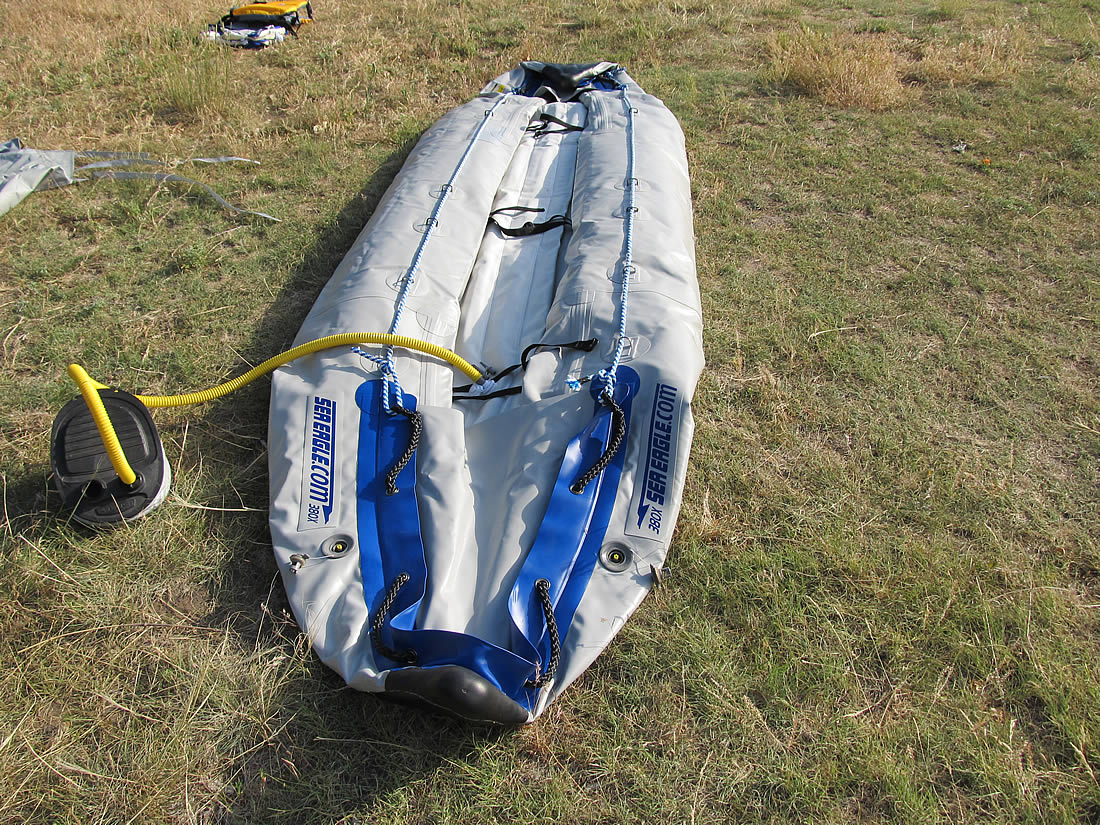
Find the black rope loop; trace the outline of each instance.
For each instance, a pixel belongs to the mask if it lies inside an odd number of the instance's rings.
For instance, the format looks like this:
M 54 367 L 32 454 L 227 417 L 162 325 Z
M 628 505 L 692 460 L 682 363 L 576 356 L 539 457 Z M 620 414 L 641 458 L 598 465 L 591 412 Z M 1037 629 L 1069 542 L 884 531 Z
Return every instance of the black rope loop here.
M 604 452 L 591 468 L 575 481 L 570 487 L 570 492 L 580 495 L 587 485 L 592 481 L 609 465 L 622 445 L 626 434 L 625 415 L 621 407 L 608 395 L 604 395 L 601 400 L 612 409 L 612 430 L 610 439 Z
M 423 417 L 420 411 L 411 411 L 400 406 L 393 406 L 394 412 L 405 415 L 409 420 L 411 428 L 408 443 L 405 450 L 388 472 L 385 481 L 387 495 L 393 495 L 397 493 L 396 479 L 412 458 L 419 444 L 423 429 Z
M 558 667 L 560 655 L 560 641 L 552 604 L 550 597 L 550 582 L 544 578 L 540 578 L 535 583 L 535 590 L 540 600 L 546 623 L 550 644 L 550 657 L 544 670 L 540 674 L 537 669 L 534 678 L 526 681 L 525 686 L 532 689 L 542 688 L 552 680 Z
M 409 574 L 402 572 L 395 579 L 379 607 L 378 611 L 370 627 L 370 635 L 375 648 L 382 656 L 404 665 L 414 664 L 418 659 L 415 650 L 398 651 L 388 646 L 382 639 L 382 630 L 392 606 L 400 591 L 410 580 Z

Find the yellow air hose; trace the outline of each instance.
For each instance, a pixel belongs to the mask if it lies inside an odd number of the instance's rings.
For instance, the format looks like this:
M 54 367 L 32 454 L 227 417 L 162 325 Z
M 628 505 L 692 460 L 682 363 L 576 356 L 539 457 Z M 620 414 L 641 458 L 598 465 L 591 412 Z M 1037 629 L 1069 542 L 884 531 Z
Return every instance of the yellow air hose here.
M 275 356 L 236 378 L 207 390 L 171 396 L 134 396 L 146 406 L 152 408 L 190 405 L 210 401 L 232 392 L 279 367 L 296 359 L 325 349 L 362 344 L 371 344 L 397 347 L 422 352 L 452 364 L 476 382 L 483 377 L 478 369 L 452 351 L 440 346 L 410 337 L 379 333 L 343 333 L 324 337 L 305 343 Z M 130 485 L 135 483 L 137 476 L 126 459 L 117 435 L 101 400 L 99 391 L 110 387 L 93 380 L 82 366 L 71 363 L 67 372 L 77 385 L 88 407 L 113 467 L 124 484 Z

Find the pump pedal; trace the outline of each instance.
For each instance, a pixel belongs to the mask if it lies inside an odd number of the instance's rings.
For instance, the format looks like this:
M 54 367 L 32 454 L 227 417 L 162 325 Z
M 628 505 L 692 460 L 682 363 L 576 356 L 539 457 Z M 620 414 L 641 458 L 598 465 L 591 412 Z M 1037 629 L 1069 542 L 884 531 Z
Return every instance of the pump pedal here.
M 147 408 L 134 396 L 121 390 L 102 389 L 100 396 L 117 435 L 127 461 L 137 476 L 134 484 L 126 485 L 118 476 L 111 463 L 90 411 L 82 398 L 74 399 L 65 405 L 54 420 L 51 436 L 51 463 L 55 484 L 62 498 L 62 507 L 78 521 L 89 526 L 110 526 L 141 517 L 162 502 L 170 486 L 171 473 L 158 432 Z

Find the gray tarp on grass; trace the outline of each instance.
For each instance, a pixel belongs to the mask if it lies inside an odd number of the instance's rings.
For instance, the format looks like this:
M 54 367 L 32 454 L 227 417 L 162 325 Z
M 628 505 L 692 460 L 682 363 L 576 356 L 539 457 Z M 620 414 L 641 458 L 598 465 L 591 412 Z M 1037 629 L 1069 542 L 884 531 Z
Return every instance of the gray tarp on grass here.
M 93 178 L 142 179 L 198 186 L 225 208 L 236 213 L 255 215 L 273 221 L 281 220 L 267 214 L 234 206 L 205 184 L 170 172 L 116 171 L 116 167 L 139 165 L 165 165 L 145 153 L 79 152 L 67 150 L 41 150 L 25 147 L 17 137 L 0 145 L 0 217 L 34 191 L 65 186 L 88 179 L 74 177 L 76 172 L 87 172 Z M 245 162 L 259 165 L 257 161 L 235 156 L 194 158 L 182 162 L 203 163 Z M 75 169 L 75 164 L 78 157 L 92 162 Z
M 74 182 L 75 152 L 63 150 L 51 151 L 31 149 L 23 146 L 17 137 L 0 145 L 0 217 L 34 191 L 65 186 Z

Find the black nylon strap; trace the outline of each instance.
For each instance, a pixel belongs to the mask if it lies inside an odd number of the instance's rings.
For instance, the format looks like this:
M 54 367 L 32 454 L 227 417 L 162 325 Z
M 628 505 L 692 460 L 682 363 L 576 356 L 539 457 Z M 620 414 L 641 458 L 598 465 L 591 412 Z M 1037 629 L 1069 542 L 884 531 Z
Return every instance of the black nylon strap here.
M 583 131 L 584 127 L 582 126 L 573 124 L 544 112 L 539 115 L 539 118 L 546 123 L 551 123 L 563 127 L 563 131 Z
M 511 206 L 509 207 L 501 207 L 490 212 L 489 217 L 491 218 L 499 214 L 510 213 L 542 213 L 546 211 L 544 208 L 536 207 Z
M 494 383 L 521 368 L 526 371 L 530 357 L 539 349 L 572 349 L 587 352 L 591 352 L 598 344 L 598 338 L 592 338 L 566 343 L 537 343 L 529 345 L 523 350 L 520 363 L 511 365 L 492 375 Z M 468 392 L 473 388 L 473 383 L 452 388 L 454 393 L 459 394 Z M 457 395 L 453 397 L 457 400 L 471 400 L 477 398 L 499 397 L 498 393 L 491 393 L 485 396 L 472 396 L 468 399 L 459 399 Z M 497 391 L 501 394 L 516 394 L 518 390 L 508 392 Z
M 526 130 L 531 133 L 537 138 L 547 134 L 563 134 L 576 131 L 582 131 L 584 127 L 572 124 L 547 113 L 541 113 L 538 117 L 542 122 L 534 125 L 528 126 Z M 551 124 L 561 127 L 557 129 L 549 129 Z
M 452 395 L 452 401 L 485 401 L 497 398 L 520 394 L 523 391 L 521 385 L 495 391 L 481 395 Z
M 537 350 L 544 349 L 572 349 L 586 352 L 590 352 L 595 348 L 598 343 L 598 338 L 592 338 L 566 343 L 538 343 L 527 346 L 521 356 L 521 366 L 526 371 L 529 359 Z
M 496 219 L 490 216 L 489 222 L 496 226 L 503 235 L 512 238 L 533 236 L 559 227 L 571 225 L 569 219 L 563 215 L 556 215 L 540 223 L 528 221 L 516 228 L 503 227 Z

